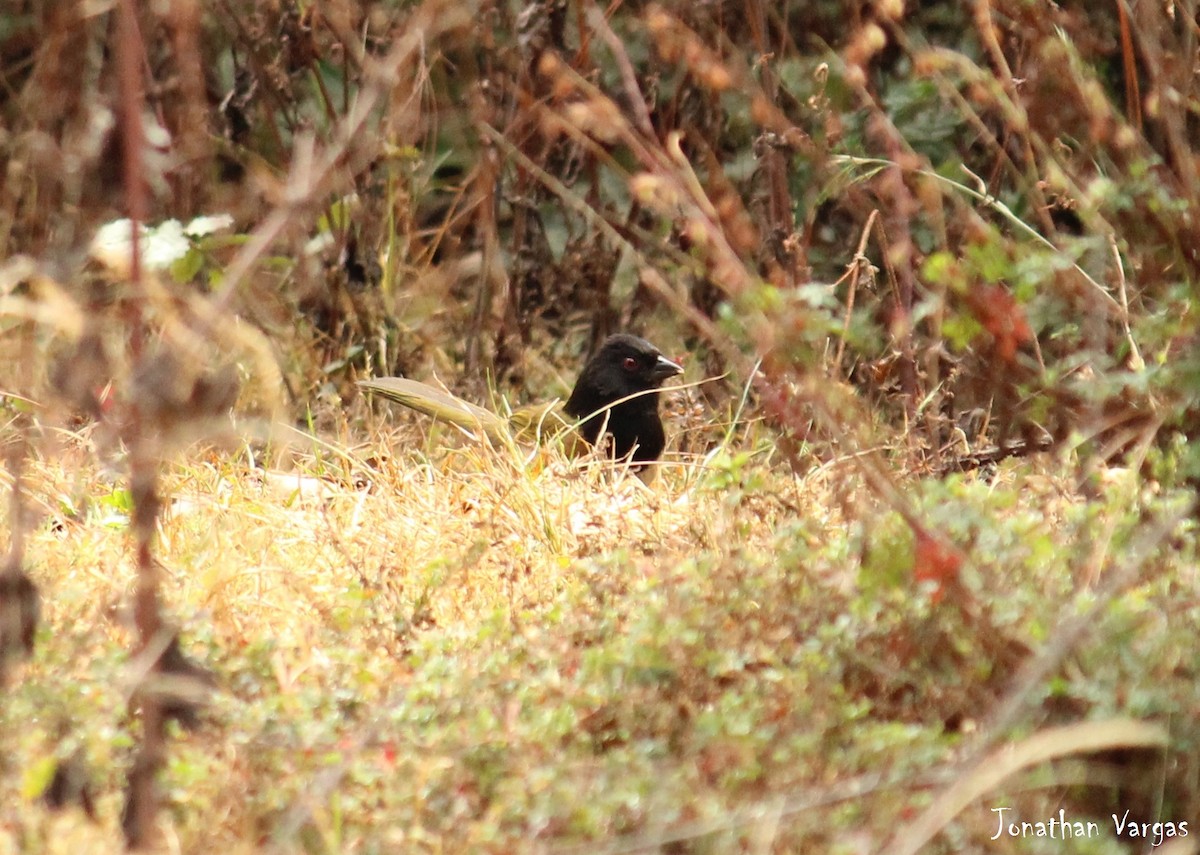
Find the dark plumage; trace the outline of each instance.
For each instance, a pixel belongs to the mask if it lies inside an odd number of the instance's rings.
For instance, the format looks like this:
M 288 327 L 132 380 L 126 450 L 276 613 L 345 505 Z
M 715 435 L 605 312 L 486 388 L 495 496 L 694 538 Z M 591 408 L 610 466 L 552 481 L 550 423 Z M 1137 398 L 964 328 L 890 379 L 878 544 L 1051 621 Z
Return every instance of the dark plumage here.
M 659 458 L 665 445 L 665 433 L 658 409 L 659 387 L 664 380 L 682 372 L 682 367 L 662 356 L 657 348 L 645 340 L 628 334 L 617 334 L 608 338 L 593 358 L 585 365 L 564 408 L 567 415 L 582 422 L 580 431 L 589 444 L 595 445 L 604 426 L 613 438 L 613 453 L 619 459 L 632 453 L 633 462 L 653 462 Z
M 585 365 L 566 403 L 535 404 L 520 408 L 506 418 L 427 385 L 404 378 L 384 378 L 360 381 L 359 386 L 429 415 L 470 430 L 479 430 L 495 442 L 505 438 L 530 438 L 553 435 L 576 423 L 588 447 L 596 445 L 603 432 L 613 437 L 612 450 L 617 459 L 631 455 L 635 465 L 656 462 L 665 447 L 665 433 L 658 409 L 659 387 L 664 380 L 683 372 L 679 365 L 665 358 L 653 344 L 633 335 L 619 334 L 609 337 Z

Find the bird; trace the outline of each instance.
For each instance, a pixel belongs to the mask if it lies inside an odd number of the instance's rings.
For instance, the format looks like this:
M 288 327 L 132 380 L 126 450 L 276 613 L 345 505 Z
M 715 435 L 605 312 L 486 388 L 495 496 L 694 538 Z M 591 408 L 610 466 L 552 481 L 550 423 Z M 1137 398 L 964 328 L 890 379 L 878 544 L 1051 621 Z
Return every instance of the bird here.
M 646 480 L 665 448 L 666 436 L 658 408 L 659 389 L 663 381 L 683 373 L 683 368 L 663 355 L 658 348 L 643 338 L 620 332 L 607 338 L 585 365 L 565 403 L 558 400 L 527 405 L 504 416 L 426 384 L 406 378 L 391 377 L 359 380 L 358 387 L 469 431 L 481 431 L 491 442 L 501 444 L 509 440 L 538 440 L 563 434 L 565 450 L 574 457 L 597 445 L 603 434 L 612 437 L 611 450 L 614 459 L 629 459 L 632 467 Z M 563 432 L 577 425 L 578 431 L 568 434 Z

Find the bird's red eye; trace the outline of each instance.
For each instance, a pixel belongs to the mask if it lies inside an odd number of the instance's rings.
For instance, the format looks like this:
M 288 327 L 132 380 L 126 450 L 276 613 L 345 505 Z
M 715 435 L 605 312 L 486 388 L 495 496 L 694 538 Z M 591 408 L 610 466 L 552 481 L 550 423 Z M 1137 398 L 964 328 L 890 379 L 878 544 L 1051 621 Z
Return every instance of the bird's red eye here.
M 637 365 L 637 360 L 631 356 L 627 356 L 624 360 L 623 365 L 626 371 L 632 371 L 636 369 Z

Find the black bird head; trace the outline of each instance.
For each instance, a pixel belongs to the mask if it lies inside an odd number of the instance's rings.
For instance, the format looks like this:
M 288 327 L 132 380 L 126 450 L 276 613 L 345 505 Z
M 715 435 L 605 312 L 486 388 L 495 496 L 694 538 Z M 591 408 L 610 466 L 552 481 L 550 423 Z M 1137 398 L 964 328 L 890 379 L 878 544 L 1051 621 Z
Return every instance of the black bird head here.
M 613 436 L 613 453 L 620 459 L 633 451 L 633 462 L 643 463 L 657 460 L 665 445 L 665 434 L 658 410 L 658 388 L 665 379 L 682 373 L 683 369 L 677 364 L 665 358 L 658 349 L 645 340 L 628 334 L 617 334 L 609 337 L 584 367 L 565 406 L 566 413 L 575 419 L 585 419 L 581 426 L 582 435 L 591 445 L 596 443 L 602 427 Z

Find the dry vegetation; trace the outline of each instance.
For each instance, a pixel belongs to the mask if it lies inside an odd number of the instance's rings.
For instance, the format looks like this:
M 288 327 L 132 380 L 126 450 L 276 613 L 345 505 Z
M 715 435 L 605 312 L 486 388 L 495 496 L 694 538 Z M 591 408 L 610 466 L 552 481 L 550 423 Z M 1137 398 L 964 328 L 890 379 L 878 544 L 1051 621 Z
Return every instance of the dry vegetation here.
M 1118 834 L 1111 815 L 1158 825 L 1184 853 L 1200 838 L 1200 23 L 1195 2 L 343 3 L 342 0 L 11 1 L 0 10 L 0 485 L 9 499 L 0 564 L 0 852 L 1144 852 L 1155 830 Z M 480 403 L 563 395 L 590 346 L 622 328 L 644 334 L 670 355 L 686 355 L 686 382 L 664 394 L 671 443 L 649 486 L 602 458 L 568 460 L 559 448 L 493 447 L 356 394 L 355 380 L 374 373 L 436 378 Z M 994 809 L 1098 824 L 1090 840 L 999 836 Z M 128 247 L 127 216 L 153 226 Z

